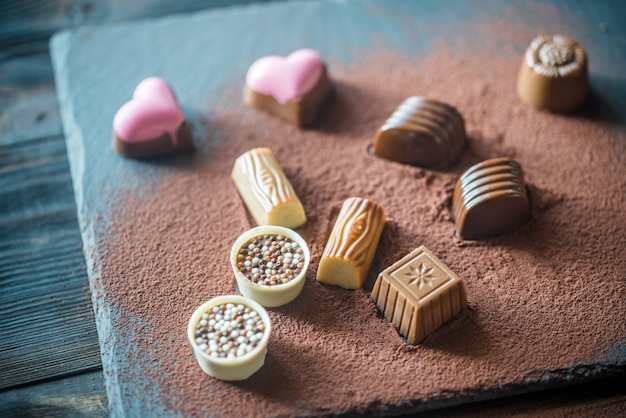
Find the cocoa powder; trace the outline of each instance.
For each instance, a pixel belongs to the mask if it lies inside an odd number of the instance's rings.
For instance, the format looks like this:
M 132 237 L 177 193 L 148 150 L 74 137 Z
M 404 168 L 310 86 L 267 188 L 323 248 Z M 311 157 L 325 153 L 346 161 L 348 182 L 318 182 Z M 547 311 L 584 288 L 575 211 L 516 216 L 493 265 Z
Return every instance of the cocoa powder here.
M 121 396 L 132 396 L 123 381 L 131 381 L 147 399 L 156 395 L 164 408 L 182 415 L 318 415 L 348 412 L 399 412 L 422 409 L 529 390 L 546 378 L 562 383 L 573 373 L 598 364 L 624 363 L 611 349 L 623 345 L 626 337 L 626 262 L 625 139 L 614 126 L 593 118 L 592 103 L 576 115 L 565 116 L 533 111 L 519 101 L 514 88 L 521 56 L 496 56 L 486 51 L 463 55 L 441 47 L 436 52 L 408 57 L 390 52 L 373 53 L 352 66 L 328 63 L 336 91 L 311 128 L 300 129 L 240 104 L 240 85 L 232 86 L 233 94 L 211 110 L 207 124 L 194 127 L 211 133 L 193 157 L 177 157 L 175 167 L 155 164 L 154 175 L 135 188 L 119 190 L 110 206 L 110 230 L 100 238 L 102 294 L 118 315 L 115 329 L 132 340 L 133 349 L 125 354 L 130 363 L 142 366 L 121 372 Z M 310 245 L 312 258 L 303 292 L 293 303 L 268 311 L 274 324 L 265 366 L 248 380 L 236 383 L 220 382 L 204 374 L 193 357 L 186 336 L 186 323 L 196 307 L 212 297 L 236 292 L 228 255 L 235 238 L 254 225 L 229 178 L 233 163 L 240 154 L 259 145 L 272 148 L 306 209 L 308 223 L 298 231 Z M 417 346 L 407 344 L 369 298 L 377 273 L 423 243 L 464 280 L 470 307 Z M 512 232 L 485 241 L 461 241 L 455 237 L 450 208 L 453 185 L 463 171 L 476 162 L 499 155 L 516 159 L 523 168 L 531 199 L 532 218 L 526 225 Z M 465 118 L 470 143 L 457 164 L 444 171 L 433 171 L 382 160 L 367 152 L 377 128 L 408 95 L 428 96 L 455 106 Z M 344 199 L 351 196 L 370 198 L 383 206 L 388 218 L 370 274 L 362 290 L 348 291 L 316 283 L 315 273 L 329 230 Z

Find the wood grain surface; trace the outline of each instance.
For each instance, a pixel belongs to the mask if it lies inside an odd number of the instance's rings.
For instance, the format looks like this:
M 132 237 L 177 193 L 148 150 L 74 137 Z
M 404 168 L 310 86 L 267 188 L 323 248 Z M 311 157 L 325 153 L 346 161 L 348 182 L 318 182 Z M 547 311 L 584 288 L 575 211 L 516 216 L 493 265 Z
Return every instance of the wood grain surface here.
M 18 2 L 0 1 L 0 416 L 109 416 L 101 368 L 99 347 L 89 292 L 65 143 L 48 48 L 49 37 L 56 31 L 83 25 L 125 21 L 252 2 L 248 1 L 189 1 L 166 2 L 151 0 L 136 2 L 114 1 L 31 0 Z M 515 414 L 519 416 L 588 415 L 605 416 L 617 410 L 626 411 L 626 378 L 622 376 L 561 389 L 430 413 L 427 416 L 495 416 Z M 610 16 L 617 22 L 623 9 L 618 2 L 587 3 L 584 10 L 592 10 L 600 31 L 611 31 L 613 27 Z M 605 88 L 610 88 L 615 81 L 610 74 L 605 77 Z M 625 68 L 614 68 L 615 72 L 624 72 Z

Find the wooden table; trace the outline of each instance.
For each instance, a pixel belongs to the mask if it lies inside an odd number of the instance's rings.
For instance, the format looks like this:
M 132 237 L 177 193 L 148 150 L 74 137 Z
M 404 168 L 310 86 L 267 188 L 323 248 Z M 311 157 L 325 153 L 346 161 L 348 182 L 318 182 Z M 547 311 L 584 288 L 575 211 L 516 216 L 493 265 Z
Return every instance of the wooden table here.
M 122 1 L 31 1 L 0 3 L 0 416 L 108 416 L 107 400 L 104 388 L 97 333 L 91 304 L 64 138 L 48 49 L 48 39 L 57 30 L 88 24 L 123 21 L 250 2 L 246 0 L 228 0 L 164 2 L 148 0 L 130 5 Z M 618 376 L 587 384 L 434 412 L 427 415 L 448 415 L 479 416 L 517 413 L 521 415 L 606 415 L 620 409 L 626 416 L 626 371 Z

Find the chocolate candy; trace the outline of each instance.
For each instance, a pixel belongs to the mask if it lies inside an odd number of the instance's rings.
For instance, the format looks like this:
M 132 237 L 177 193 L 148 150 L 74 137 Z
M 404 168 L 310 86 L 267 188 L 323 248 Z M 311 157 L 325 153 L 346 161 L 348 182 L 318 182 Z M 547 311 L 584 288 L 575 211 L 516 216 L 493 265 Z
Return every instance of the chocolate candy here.
M 453 214 L 455 219 L 456 235 L 463 239 L 475 239 L 486 238 L 512 229 L 521 225 L 529 219 L 530 211 L 528 196 L 524 182 L 521 168 L 517 162 L 504 158 L 494 158 L 477 164 L 469 168 L 456 183 L 453 198 Z
M 527 50 L 519 72 L 517 83 L 517 92 L 521 100 L 529 106 L 538 110 L 547 110 L 553 112 L 570 112 L 581 106 L 587 99 L 589 90 L 587 57 L 585 51 L 575 40 L 563 35 L 555 35 L 550 37 L 540 36 L 533 40 Z
M 254 219 L 260 225 L 275 225 L 290 228 L 296 228 L 306 223 L 306 216 L 303 207 L 285 173 L 269 148 L 256 148 L 246 152 L 237 159 L 234 165 L 231 178 Z
M 332 85 L 328 75 L 326 67 L 319 53 L 311 49 L 299 49 L 286 57 L 276 56 L 266 56 L 254 62 L 247 73 L 244 91 L 244 102 L 250 106 L 277 116 L 296 125 L 304 125 L 310 123 L 316 115 L 321 105 L 329 95 L 332 89 Z
M 243 233 L 235 242 L 231 250 L 230 258 L 231 264 L 239 290 L 243 295 L 259 303 L 265 307 L 277 307 L 288 303 L 295 299 L 301 292 L 305 282 L 307 270 L 310 260 L 310 251 L 306 242 L 301 236 L 291 229 L 278 226 L 258 226 Z
M 187 333 L 195 357 L 202 370 L 209 375 L 223 381 L 234 381 L 245 380 L 258 371 L 264 364 L 272 326 L 270 318 L 266 310 L 260 305 L 254 301 L 238 295 L 227 295 L 213 298 L 197 308 L 189 319 Z M 224 333 L 220 327 L 229 328 Z
M 461 279 L 430 251 L 425 246 L 421 246 L 380 273 L 372 291 L 371 297 L 387 319 L 393 323 L 398 328 L 400 333 L 412 344 L 418 344 L 428 335 L 459 313 L 467 304 L 466 293 Z
M 113 125 L 113 147 L 121 155 L 132 158 L 142 158 L 175 152 L 192 150 L 194 148 L 189 128 L 174 94 L 166 81 L 157 77 L 150 77 L 139 83 L 134 92 L 132 99 L 120 107 L 114 118 Z
M 386 217 L 382 208 L 376 203 L 370 200 L 354 197 L 348 199 L 344 202 L 327 242 L 317 270 L 317 281 L 339 286 L 348 289 L 356 289 L 362 287 L 374 257 L 380 236 L 386 221 Z
M 414 96 L 406 99 L 386 121 L 377 132 L 373 146 L 373 152 L 377 156 L 398 162 L 428 168 L 443 168 L 449 166 L 457 160 L 466 142 L 466 135 L 463 118 L 455 108 L 444 103 L 418 96 Z

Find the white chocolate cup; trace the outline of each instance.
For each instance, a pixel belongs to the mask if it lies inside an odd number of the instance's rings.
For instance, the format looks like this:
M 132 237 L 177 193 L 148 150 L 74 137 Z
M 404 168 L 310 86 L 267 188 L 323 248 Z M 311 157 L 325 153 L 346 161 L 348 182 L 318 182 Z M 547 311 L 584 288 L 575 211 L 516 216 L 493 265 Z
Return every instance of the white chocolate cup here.
M 267 346 L 271 331 L 271 322 L 268 313 L 264 308 L 254 301 L 239 295 L 229 295 L 225 296 L 218 296 L 202 304 L 192 315 L 188 324 L 188 337 L 192 347 L 195 357 L 203 371 L 209 375 L 223 381 L 233 381 L 244 380 L 248 378 L 262 367 L 264 363 L 267 351 Z M 257 346 L 251 351 L 242 356 L 230 359 L 226 358 L 218 358 L 212 357 L 200 350 L 195 341 L 195 328 L 202 315 L 214 307 L 225 303 L 242 304 L 248 306 L 259 314 L 265 326 L 265 331 L 261 340 Z
M 231 263 L 237 282 L 239 290 L 243 295 L 257 302 L 265 307 L 278 307 L 286 304 L 294 300 L 301 292 L 305 282 L 306 274 L 310 260 L 310 252 L 306 241 L 296 232 L 288 228 L 268 225 L 255 227 L 245 232 L 237 238 L 232 248 L 230 257 Z M 300 273 L 292 280 L 284 284 L 280 284 L 269 286 L 257 284 L 248 279 L 239 269 L 237 265 L 237 256 L 241 248 L 246 242 L 254 237 L 266 234 L 271 235 L 283 235 L 298 244 L 303 251 L 304 261 L 304 266 Z

